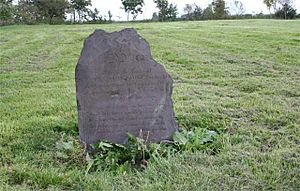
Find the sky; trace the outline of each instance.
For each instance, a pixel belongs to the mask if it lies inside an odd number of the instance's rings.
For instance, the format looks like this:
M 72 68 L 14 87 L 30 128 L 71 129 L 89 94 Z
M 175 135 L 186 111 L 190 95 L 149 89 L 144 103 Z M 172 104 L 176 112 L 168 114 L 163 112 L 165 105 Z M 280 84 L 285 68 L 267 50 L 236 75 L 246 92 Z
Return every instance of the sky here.
M 97 9 L 100 10 L 100 14 L 103 15 L 109 15 L 106 13 L 110 10 L 111 11 L 113 16 L 113 20 L 126 20 L 127 16 L 121 8 L 122 7 L 121 0 L 92 0 L 92 7 Z M 263 0 L 240 0 L 243 4 L 245 8 L 246 13 L 250 13 L 250 14 L 263 12 L 264 13 L 268 13 L 268 10 L 264 3 L 263 5 Z M 208 4 L 212 2 L 212 0 L 169 0 L 169 3 L 173 3 L 176 4 L 178 9 L 179 15 L 184 14 L 183 7 L 184 9 L 185 4 L 193 4 L 195 3 L 201 7 L 202 9 L 207 7 Z M 158 8 L 157 10 L 156 5 L 152 0 L 144 0 L 145 4 L 143 9 L 143 13 L 136 18 L 139 19 L 151 19 L 152 17 L 153 12 L 158 12 Z M 294 4 L 296 9 L 297 9 L 298 14 L 300 11 L 300 0 L 294 0 Z M 234 0 L 225 0 L 229 8 L 231 3 L 232 4 Z

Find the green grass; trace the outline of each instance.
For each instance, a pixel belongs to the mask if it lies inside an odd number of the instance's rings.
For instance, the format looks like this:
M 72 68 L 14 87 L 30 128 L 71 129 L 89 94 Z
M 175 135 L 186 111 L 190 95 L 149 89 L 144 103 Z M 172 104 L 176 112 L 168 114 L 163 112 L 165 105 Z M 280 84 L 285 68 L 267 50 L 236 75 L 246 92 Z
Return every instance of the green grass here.
M 27 26 L 9 26 L 0 28 L 0 186 L 0 190 L 35 190 L 39 189 L 52 190 L 300 190 L 300 20 L 292 21 L 266 20 L 182 22 L 164 23 L 141 23 L 98 25 L 52 26 L 47 25 Z M 113 31 L 133 26 L 150 43 L 153 57 L 164 65 L 175 81 L 173 96 L 176 118 L 180 127 L 190 129 L 194 127 L 206 128 L 220 132 L 222 136 L 214 143 L 220 151 L 214 154 L 206 151 L 190 152 L 186 151 L 152 164 L 144 171 L 130 171 L 125 174 L 118 174 L 102 169 L 85 175 L 87 165 L 80 157 L 80 152 L 67 162 L 57 161 L 55 144 L 63 138 L 70 140 L 77 140 L 77 118 L 74 75 L 75 66 L 85 38 L 97 28 Z

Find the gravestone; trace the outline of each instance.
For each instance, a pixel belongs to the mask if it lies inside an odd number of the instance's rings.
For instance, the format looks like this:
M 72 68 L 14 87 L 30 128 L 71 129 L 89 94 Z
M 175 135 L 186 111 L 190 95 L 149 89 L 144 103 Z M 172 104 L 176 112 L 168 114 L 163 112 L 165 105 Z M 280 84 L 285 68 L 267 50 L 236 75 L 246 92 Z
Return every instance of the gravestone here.
M 163 66 L 153 60 L 148 43 L 133 29 L 125 29 L 119 32 L 108 33 L 102 30 L 97 30 L 86 39 L 78 62 L 76 68 L 76 90 L 78 114 L 78 126 L 81 140 L 88 144 L 92 144 L 100 140 L 108 140 L 117 143 L 125 143 L 128 138 L 128 133 L 138 136 L 142 130 L 145 137 L 147 135 L 149 141 L 154 142 L 170 139 L 172 134 L 177 128 L 177 126 L 174 118 L 173 105 L 171 98 L 173 81 Z

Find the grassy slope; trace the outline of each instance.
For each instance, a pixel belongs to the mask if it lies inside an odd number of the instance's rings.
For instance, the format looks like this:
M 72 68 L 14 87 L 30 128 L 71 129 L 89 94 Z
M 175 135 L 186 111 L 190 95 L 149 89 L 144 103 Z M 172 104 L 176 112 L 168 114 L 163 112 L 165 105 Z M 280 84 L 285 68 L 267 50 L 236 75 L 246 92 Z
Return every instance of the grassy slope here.
M 52 190 L 69 189 L 106 190 L 196 190 L 296 190 L 300 188 L 300 21 L 244 20 L 246 21 L 219 21 L 129 24 L 59 26 L 10 26 L 0 27 L 0 188 L 7 190 L 47 189 Z M 80 160 L 75 157 L 68 163 L 60 163 L 55 158 L 55 143 L 64 135 L 76 139 L 75 131 L 77 124 L 74 78 L 74 70 L 84 39 L 97 28 L 113 31 L 126 27 L 135 27 L 141 35 L 145 37 L 151 45 L 153 57 L 164 64 L 175 81 L 173 94 L 176 116 L 181 127 L 205 127 L 211 129 L 226 129 L 223 137 L 218 140 L 219 154 L 213 155 L 202 152 L 191 153 L 186 152 L 167 160 L 162 160 L 160 164 L 151 165 L 145 172 L 133 172 L 122 176 L 103 171 L 95 172 L 85 176 L 85 165 L 81 165 Z

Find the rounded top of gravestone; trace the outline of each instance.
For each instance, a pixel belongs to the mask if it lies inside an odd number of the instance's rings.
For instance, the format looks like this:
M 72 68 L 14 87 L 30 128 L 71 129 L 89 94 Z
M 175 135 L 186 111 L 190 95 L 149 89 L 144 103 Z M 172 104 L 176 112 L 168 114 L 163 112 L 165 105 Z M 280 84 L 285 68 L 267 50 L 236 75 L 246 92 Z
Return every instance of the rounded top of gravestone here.
M 82 57 L 86 58 L 96 54 L 98 55 L 102 54 L 106 52 L 110 49 L 121 48 L 132 49 L 149 58 L 151 58 L 151 54 L 149 45 L 144 38 L 141 37 L 134 28 L 127 28 L 125 29 L 124 29 L 119 32 L 112 32 L 110 33 L 100 29 L 96 29 L 85 41 L 84 46 L 85 48 L 82 53 Z

